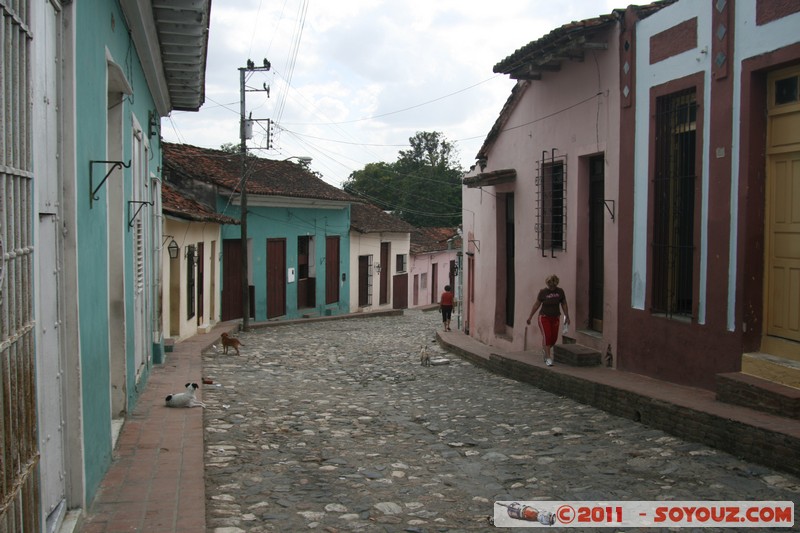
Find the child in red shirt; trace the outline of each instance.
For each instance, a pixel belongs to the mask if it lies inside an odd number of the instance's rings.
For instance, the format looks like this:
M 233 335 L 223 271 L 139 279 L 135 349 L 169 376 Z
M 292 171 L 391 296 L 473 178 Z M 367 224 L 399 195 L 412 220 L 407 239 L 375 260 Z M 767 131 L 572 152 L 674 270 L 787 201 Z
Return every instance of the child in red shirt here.
M 444 330 L 446 331 L 450 331 L 450 324 L 454 302 L 454 295 L 451 291 L 450 285 L 446 285 L 440 299 L 440 311 L 442 315 Z

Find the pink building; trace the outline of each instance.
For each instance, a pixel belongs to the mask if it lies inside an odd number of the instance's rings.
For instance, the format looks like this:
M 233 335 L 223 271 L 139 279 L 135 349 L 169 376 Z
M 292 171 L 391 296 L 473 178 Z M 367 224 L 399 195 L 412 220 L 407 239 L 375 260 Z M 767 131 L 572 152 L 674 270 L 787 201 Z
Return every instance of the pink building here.
M 411 276 L 411 283 L 409 287 L 409 308 L 422 307 L 440 302 L 439 298 L 446 285 L 450 285 L 460 301 L 460 296 L 457 289 L 461 286 L 458 280 L 459 262 L 462 244 L 458 228 L 442 227 L 416 228 L 411 234 L 411 259 L 409 271 Z M 454 316 L 453 327 L 459 323 Z
M 470 335 L 486 344 L 513 350 L 539 350 L 542 340 L 538 327 L 525 322 L 547 275 L 557 274 L 567 295 L 573 326 L 569 339 L 602 352 L 617 350 L 618 263 L 618 227 L 617 218 L 620 141 L 627 135 L 620 130 L 621 66 L 620 36 L 623 18 L 617 13 L 567 24 L 528 44 L 494 66 L 494 70 L 518 81 L 477 156 L 478 162 L 463 180 L 465 275 L 465 326 Z M 646 17 L 659 7 L 630 8 L 635 17 Z
M 717 398 L 770 410 L 800 412 L 796 394 L 800 384 L 800 43 L 800 3 L 763 0 L 715 1 L 665 0 L 562 26 L 498 63 L 494 69 L 518 81 L 464 181 L 465 320 L 469 334 L 486 344 L 537 354 L 541 341 L 538 329 L 525 326 L 535 294 L 549 274 L 557 274 L 567 295 L 574 327 L 565 340 L 612 355 L 615 368 L 717 392 Z

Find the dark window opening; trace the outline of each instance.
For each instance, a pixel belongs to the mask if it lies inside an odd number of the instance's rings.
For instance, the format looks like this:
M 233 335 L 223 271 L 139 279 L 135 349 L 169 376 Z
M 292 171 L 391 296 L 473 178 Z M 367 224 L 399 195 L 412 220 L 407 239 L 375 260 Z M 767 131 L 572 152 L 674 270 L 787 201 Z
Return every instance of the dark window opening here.
M 310 236 L 298 236 L 298 271 L 297 273 L 298 279 L 305 279 L 309 278 L 309 252 Z
M 691 316 L 693 311 L 695 190 L 696 178 L 696 126 L 697 106 L 695 88 L 658 98 L 656 104 L 655 165 L 653 207 L 654 220 L 652 248 L 653 269 L 652 288 L 652 311 L 670 316 Z
M 396 254 L 396 273 L 402 273 L 407 271 L 407 254 Z
M 794 103 L 798 102 L 800 95 L 800 76 L 793 76 L 791 77 L 782 79 L 775 81 L 775 105 L 780 105 Z

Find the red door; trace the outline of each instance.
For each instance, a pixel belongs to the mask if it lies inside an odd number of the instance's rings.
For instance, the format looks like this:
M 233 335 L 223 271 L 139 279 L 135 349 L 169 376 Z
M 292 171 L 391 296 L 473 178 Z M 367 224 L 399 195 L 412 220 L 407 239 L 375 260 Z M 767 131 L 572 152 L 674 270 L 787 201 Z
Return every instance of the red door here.
M 197 326 L 202 325 L 204 320 L 204 243 L 200 241 L 197 245 L 197 278 L 196 282 L 197 300 Z
M 365 307 L 371 305 L 371 293 L 369 283 L 370 278 L 369 275 L 370 266 L 369 261 L 370 256 L 364 255 L 358 257 L 358 307 Z
M 389 293 L 388 289 L 389 285 L 389 278 L 391 270 L 391 266 L 389 261 L 390 255 L 390 243 L 386 242 L 382 242 L 380 252 L 380 262 L 382 267 L 380 273 L 379 304 L 382 305 L 388 303 L 389 299 Z
M 431 294 L 431 299 L 430 303 L 438 303 L 438 266 L 437 262 L 431 265 L 431 288 L 430 286 Z
M 326 304 L 332 304 L 339 302 L 339 287 L 340 265 L 340 240 L 338 236 L 331 236 L 326 238 L 326 256 L 325 260 L 326 268 Z
M 237 239 L 225 239 L 223 242 L 223 264 L 222 287 L 221 317 L 222 321 L 237 319 L 242 317 L 242 287 L 241 276 L 242 272 L 241 251 L 241 241 Z
M 404 309 L 408 308 L 408 276 L 407 272 L 402 274 L 399 274 L 393 277 L 393 309 Z
M 286 315 L 286 239 L 267 239 L 267 319 Z

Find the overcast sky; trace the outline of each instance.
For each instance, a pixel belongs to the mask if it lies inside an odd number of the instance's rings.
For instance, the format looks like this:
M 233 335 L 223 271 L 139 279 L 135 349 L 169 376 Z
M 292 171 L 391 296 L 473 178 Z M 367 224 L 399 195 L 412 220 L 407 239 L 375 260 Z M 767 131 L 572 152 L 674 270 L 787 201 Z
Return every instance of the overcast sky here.
M 610 13 L 614 8 L 624 8 L 628 3 L 598 0 L 216 0 L 212 4 L 206 76 L 206 100 L 199 112 L 174 112 L 162 122 L 162 136 L 168 141 L 212 148 L 239 141 L 240 91 L 239 70 L 251 58 L 259 67 L 267 57 L 271 64 L 270 72 L 249 74 L 247 86 L 253 89 L 270 86 L 269 99 L 265 92 L 246 92 L 246 113 L 254 119 L 272 119 L 275 124 L 271 151 L 266 148 L 266 121 L 258 124 L 248 145 L 256 155 L 276 159 L 298 156 L 312 157 L 311 169 L 320 173 L 325 181 L 338 186 L 353 172 L 372 162 L 394 162 L 417 131 L 439 131 L 457 147 L 464 170 L 468 169 L 515 83 L 506 76 L 492 73 L 493 66 L 523 46 L 566 23 Z

